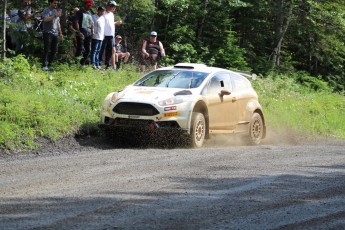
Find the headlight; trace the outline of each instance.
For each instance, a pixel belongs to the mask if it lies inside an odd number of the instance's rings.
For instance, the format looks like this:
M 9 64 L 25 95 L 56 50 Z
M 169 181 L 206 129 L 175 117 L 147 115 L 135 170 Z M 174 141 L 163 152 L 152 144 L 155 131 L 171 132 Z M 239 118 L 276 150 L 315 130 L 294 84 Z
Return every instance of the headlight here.
M 161 106 L 165 106 L 179 104 L 185 101 L 182 98 L 178 97 L 172 97 L 174 98 L 170 98 L 159 102 L 157 103 Z
M 118 93 L 116 92 L 112 95 L 111 100 L 111 102 L 113 103 L 117 103 L 116 102 L 118 99 Z

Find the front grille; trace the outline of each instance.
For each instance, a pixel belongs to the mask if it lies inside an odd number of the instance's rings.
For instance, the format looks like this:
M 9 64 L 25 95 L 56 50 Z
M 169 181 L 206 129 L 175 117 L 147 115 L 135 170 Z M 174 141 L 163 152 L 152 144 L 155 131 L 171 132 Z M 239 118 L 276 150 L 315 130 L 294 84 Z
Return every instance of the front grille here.
M 121 102 L 113 108 L 113 110 L 114 112 L 119 114 L 134 115 L 147 116 L 151 116 L 159 114 L 159 111 L 153 106 L 149 104 L 138 103 L 122 102 Z
M 154 122 L 151 120 L 146 120 L 134 119 L 120 118 L 116 118 L 113 123 L 116 126 L 136 127 L 137 128 L 145 127 L 149 127 L 150 124 Z

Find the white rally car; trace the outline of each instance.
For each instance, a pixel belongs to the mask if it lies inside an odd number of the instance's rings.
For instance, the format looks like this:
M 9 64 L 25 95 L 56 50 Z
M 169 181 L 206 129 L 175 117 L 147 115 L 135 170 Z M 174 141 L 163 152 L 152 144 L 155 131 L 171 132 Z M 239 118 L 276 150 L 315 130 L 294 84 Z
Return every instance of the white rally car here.
M 187 134 L 188 142 L 192 147 L 201 147 L 206 139 L 212 134 L 242 133 L 251 144 L 259 144 L 266 134 L 266 127 L 263 112 L 256 93 L 247 77 L 238 72 L 214 67 L 209 67 L 203 64 L 179 63 L 174 66 L 161 68 L 151 72 L 132 84 L 119 91 L 110 93 L 104 100 L 101 111 L 101 126 L 116 133 L 124 130 L 129 131 L 134 135 L 145 133 L 156 133 L 166 131 Z

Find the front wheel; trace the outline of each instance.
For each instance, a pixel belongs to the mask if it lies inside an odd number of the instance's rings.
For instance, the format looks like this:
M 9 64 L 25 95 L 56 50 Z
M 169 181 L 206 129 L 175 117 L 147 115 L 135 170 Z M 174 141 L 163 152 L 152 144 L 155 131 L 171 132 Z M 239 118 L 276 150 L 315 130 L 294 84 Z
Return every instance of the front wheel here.
M 204 115 L 201 113 L 196 112 L 192 114 L 191 130 L 190 137 L 191 147 L 198 148 L 202 147 L 203 144 L 205 139 L 206 129 L 206 124 Z
M 260 143 L 264 136 L 264 125 L 262 116 L 258 113 L 254 113 L 251 120 L 250 124 L 249 133 L 249 143 L 252 144 L 256 145 L 260 144 Z

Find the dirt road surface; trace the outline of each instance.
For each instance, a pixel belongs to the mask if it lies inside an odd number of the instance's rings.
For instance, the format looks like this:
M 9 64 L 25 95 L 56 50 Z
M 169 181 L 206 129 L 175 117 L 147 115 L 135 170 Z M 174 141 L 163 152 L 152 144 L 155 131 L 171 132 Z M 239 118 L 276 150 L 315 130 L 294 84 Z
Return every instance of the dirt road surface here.
M 345 229 L 345 141 L 316 141 L 300 144 L 265 144 L 258 146 L 239 146 L 211 144 L 201 149 L 174 149 L 92 148 L 74 152 L 62 151 L 49 154 L 16 156 L 0 158 L 0 229 L 230 229 Z

